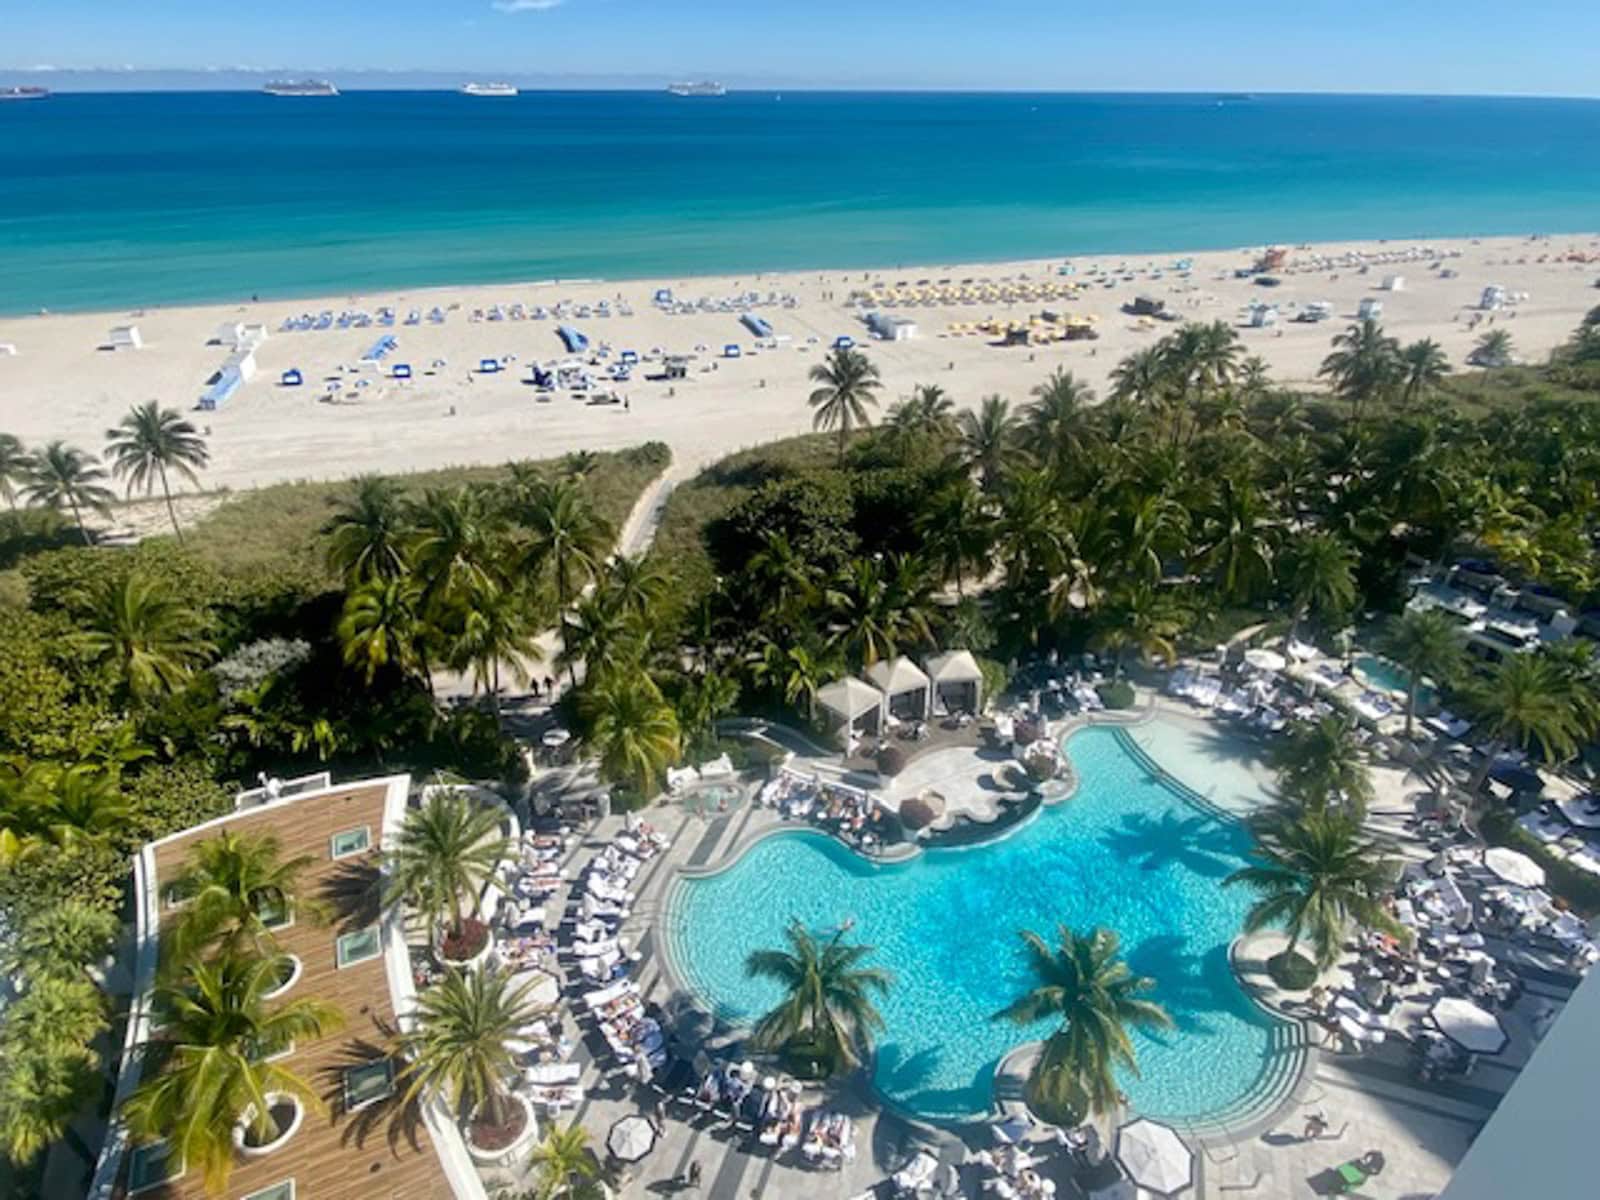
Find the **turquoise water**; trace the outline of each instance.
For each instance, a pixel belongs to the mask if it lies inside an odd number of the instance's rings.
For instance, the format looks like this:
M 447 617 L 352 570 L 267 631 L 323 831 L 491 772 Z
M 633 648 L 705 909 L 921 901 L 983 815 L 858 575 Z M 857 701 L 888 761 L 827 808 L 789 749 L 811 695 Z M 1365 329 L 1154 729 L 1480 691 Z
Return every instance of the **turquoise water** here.
M 1600 184 L 1600 102 L 1523 99 L 1292 96 L 927 94 L 747 93 L 692 103 L 655 93 L 532 93 L 491 103 L 447 93 L 352 93 L 324 101 L 287 101 L 250 93 L 55 96 L 43 103 L 0 105 L 0 310 L 103 308 L 454 283 L 921 264 L 1076 254 L 1116 254 L 1350 238 L 1402 238 L 1593 229 Z
M 773 985 L 747 979 L 742 966 L 750 950 L 783 945 L 783 931 L 793 917 L 822 932 L 853 920 L 852 937 L 877 949 L 872 961 L 895 972 L 896 984 L 880 1005 L 888 1026 L 879 1043 L 875 1084 L 892 1102 L 923 1115 L 947 1119 L 980 1115 L 990 1108 L 993 1070 L 1010 1048 L 1050 1033 L 1051 1022 L 1026 1029 L 989 1019 L 1030 983 L 1017 931 L 1030 928 L 1052 938 L 1060 923 L 1082 930 L 1098 924 L 1118 931 L 1133 970 L 1159 981 L 1154 995 L 1175 1018 L 1174 1031 L 1135 1035 L 1143 1076 L 1123 1083 L 1136 1110 L 1169 1121 L 1200 1121 L 1246 1101 L 1271 1071 L 1270 1022 L 1248 1001 L 1233 976 L 1225 954 L 1251 901 L 1244 891 L 1221 889 L 1221 880 L 1244 861 L 1250 839 L 1238 823 L 1214 818 L 1147 772 L 1108 728 L 1076 733 L 1067 748 L 1082 780 L 1080 793 L 1002 841 L 968 849 L 926 852 L 905 865 L 873 866 L 825 835 L 788 831 L 757 843 L 725 873 L 680 883 L 669 919 L 674 958 L 696 992 L 728 1020 L 746 1024 L 778 998 Z
M 1409 678 L 1401 668 L 1387 660 L 1373 655 L 1362 655 L 1355 658 L 1354 665 L 1360 677 L 1364 678 L 1370 686 L 1404 695 L 1409 685 Z M 1435 700 L 1435 691 L 1426 685 L 1419 685 L 1417 697 L 1418 705 L 1424 708 Z

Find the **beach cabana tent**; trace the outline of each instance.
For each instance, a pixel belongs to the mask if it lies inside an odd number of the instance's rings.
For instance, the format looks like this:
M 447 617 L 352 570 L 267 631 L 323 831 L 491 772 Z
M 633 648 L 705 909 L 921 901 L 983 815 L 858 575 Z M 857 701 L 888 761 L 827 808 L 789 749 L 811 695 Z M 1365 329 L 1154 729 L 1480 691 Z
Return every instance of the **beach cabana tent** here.
M 298 368 L 291 368 L 283 372 L 280 378 L 280 385 L 284 387 L 297 387 L 303 385 L 303 374 Z
M 867 679 L 884 694 L 886 710 L 893 716 L 907 720 L 922 720 L 927 717 L 931 703 L 932 682 L 927 674 L 910 659 L 903 655 L 891 660 L 880 660 L 867 669 Z
M 484 358 L 480 360 L 478 369 L 479 373 L 488 374 L 501 372 L 502 366 L 500 360 L 491 358 Z
M 411 366 L 405 363 L 394 364 L 392 371 L 392 377 L 397 380 L 408 380 L 412 378 L 413 374 Z
M 839 727 L 846 741 L 856 733 L 876 733 L 880 727 L 884 697 L 878 689 L 856 678 L 846 677 L 817 690 L 817 701 L 829 714 L 838 719 Z
M 961 650 L 939 654 L 925 660 L 926 672 L 932 683 L 932 707 L 934 712 L 957 712 L 964 711 L 976 714 L 982 710 L 983 673 L 975 658 L 969 651 Z

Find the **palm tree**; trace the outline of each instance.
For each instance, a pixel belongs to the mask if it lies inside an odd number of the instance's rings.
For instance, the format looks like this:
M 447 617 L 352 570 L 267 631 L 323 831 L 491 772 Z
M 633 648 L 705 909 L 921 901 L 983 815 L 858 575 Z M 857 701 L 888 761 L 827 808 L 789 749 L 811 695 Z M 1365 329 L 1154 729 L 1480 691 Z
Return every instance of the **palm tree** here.
M 752 666 L 752 674 L 757 681 L 781 695 L 784 701 L 809 716 L 813 712 L 817 692 L 830 675 L 829 664 L 822 661 L 805 645 L 782 643 L 768 640 L 763 643 L 761 652 Z
M 614 605 L 630 619 L 643 621 L 648 618 L 653 608 L 663 600 L 670 590 L 670 581 L 654 560 L 645 555 L 628 555 L 618 553 L 606 563 L 600 585 Z
M 1362 406 L 1385 396 L 1398 382 L 1401 370 L 1399 342 L 1384 334 L 1377 320 L 1367 317 L 1333 338 L 1334 351 L 1325 358 L 1319 370 L 1319 375 L 1330 380 L 1336 393 L 1351 404 L 1352 424 L 1359 422 Z
M 1355 572 L 1359 559 L 1355 551 L 1340 536 L 1324 531 L 1314 531 L 1293 537 L 1280 559 L 1280 576 L 1288 587 L 1292 609 L 1292 618 L 1288 638 L 1295 641 L 1301 623 L 1309 612 L 1326 615 L 1348 612 L 1354 605 L 1357 597 Z
M 501 832 L 499 812 L 475 802 L 465 792 L 449 789 L 431 792 L 420 808 L 408 809 L 393 848 L 385 854 L 386 908 L 410 905 L 426 916 L 432 936 L 441 917 L 448 917 L 447 937 L 460 944 L 469 917 L 476 917 L 486 885 L 513 849 Z
M 449 663 L 458 669 L 471 667 L 475 688 L 487 690 L 495 718 L 500 716 L 501 678 L 503 666 L 518 686 L 526 686 L 531 678 L 529 668 L 542 660 L 538 627 L 526 594 L 510 587 L 485 582 L 471 588 L 450 638 Z
M 336 630 L 345 663 L 360 670 L 369 687 L 380 671 L 391 666 L 405 675 L 417 670 L 431 690 L 431 673 L 427 668 L 423 644 L 426 628 L 418 614 L 419 590 L 410 580 L 374 575 L 347 594 Z
M 363 475 L 354 480 L 352 493 L 338 505 L 320 531 L 327 540 L 327 558 L 330 566 L 351 583 L 364 582 L 374 578 L 393 579 L 402 574 L 407 566 L 405 546 L 409 533 L 401 490 L 392 479 L 374 475 Z
M 408 556 L 411 578 L 420 588 L 419 598 L 422 611 L 434 617 L 463 597 L 499 584 L 499 515 L 482 489 L 463 486 L 447 490 L 431 488 L 410 509 L 411 536 Z
M 653 796 L 666 769 L 677 761 L 681 752 L 680 731 L 676 714 L 647 676 L 631 671 L 609 677 L 581 697 L 580 707 L 590 726 L 589 741 L 599 756 L 602 775 L 610 781 L 629 784 L 643 800 Z
M 177 690 L 186 682 L 194 666 L 213 652 L 215 646 L 195 635 L 202 619 L 172 593 L 164 580 L 134 570 L 117 579 L 106 581 L 95 593 L 71 642 L 90 662 L 106 662 L 131 696 L 144 702 Z
M 18 485 L 26 483 L 31 477 L 35 464 L 34 456 L 26 450 L 21 440 L 9 433 L 0 433 L 0 495 L 4 496 L 10 508 L 15 511 Z
M 519 1074 L 518 1046 L 526 1028 L 547 1012 L 531 1000 L 531 982 L 517 983 L 513 975 L 486 971 L 451 971 L 418 995 L 411 1029 L 395 1038 L 397 1050 L 404 1060 L 405 1100 L 408 1105 L 427 1095 L 440 1095 L 451 1105 L 460 1124 L 476 1123 L 495 1129 L 504 1129 L 514 1117 L 510 1087 Z
M 1199 398 L 1204 401 L 1208 393 L 1213 393 L 1232 382 L 1243 352 L 1237 331 L 1225 321 L 1219 319 L 1198 326 L 1193 343 L 1192 365 Z
M 833 350 L 826 360 L 810 368 L 809 380 L 820 385 L 809 394 L 808 402 L 815 411 L 813 425 L 816 430 L 838 430 L 838 459 L 842 463 L 849 436 L 855 428 L 871 425 L 867 407 L 878 405 L 875 393 L 882 386 L 878 368 L 858 349 L 841 347 Z
M 1175 640 L 1180 628 L 1173 606 L 1162 593 L 1148 583 L 1139 583 L 1124 589 L 1111 600 L 1101 618 L 1101 627 L 1092 639 L 1095 649 L 1114 652 L 1114 678 L 1121 679 L 1125 652 L 1132 648 L 1144 660 L 1157 659 L 1169 665 L 1177 660 Z
M 1356 724 L 1348 716 L 1333 715 L 1314 722 L 1297 722 L 1291 728 L 1287 738 L 1274 751 L 1273 764 L 1278 770 L 1283 793 L 1298 800 L 1306 809 L 1318 811 L 1332 807 L 1342 801 L 1352 813 L 1362 813 L 1374 794 L 1366 754 L 1356 738 Z
M 72 975 L 53 974 L 30 977 L 24 990 L 7 1004 L 5 1038 L 6 1070 L 0 1077 L 0 1151 L 16 1166 L 28 1166 L 53 1143 L 64 1140 L 81 1152 L 86 1148 L 71 1127 L 74 1119 L 102 1093 L 104 1081 L 99 1055 L 92 1045 L 107 1028 L 105 996 L 79 970 Z
M 176 472 L 193 484 L 198 484 L 197 469 L 207 466 L 209 455 L 203 435 L 174 409 L 162 409 L 153 399 L 142 405 L 133 407 L 119 425 L 106 431 L 107 455 L 115 475 L 127 478 L 129 495 L 137 487 L 149 495 L 159 480 L 175 535 L 182 541 L 170 490 L 169 472 Z
M 22 493 L 25 503 L 38 505 L 57 511 L 70 507 L 85 545 L 92 541 L 84 521 L 83 509 L 108 516 L 114 493 L 103 484 L 107 474 L 97 458 L 55 439 L 34 456 Z
M 1200 556 L 1202 564 L 1210 570 L 1224 599 L 1246 601 L 1258 594 L 1271 582 L 1273 571 L 1273 550 L 1266 512 L 1255 489 L 1247 481 L 1224 477 L 1214 503 L 1205 518 L 1204 541 Z
M 565 610 L 585 584 L 594 578 L 614 538 L 609 525 L 597 515 L 579 488 L 571 480 L 537 481 L 532 484 L 524 500 L 517 505 L 513 517 L 528 533 L 527 564 L 536 574 L 549 574 L 554 584 L 558 609 Z
M 1573 703 L 1567 682 L 1556 665 L 1541 654 L 1513 654 L 1501 661 L 1488 681 L 1474 686 L 1466 693 L 1470 709 L 1477 716 L 1479 732 L 1490 740 L 1489 752 L 1471 783 L 1475 794 L 1483 785 L 1499 753 L 1509 746 L 1527 751 L 1536 747 L 1547 761 L 1562 761 L 1576 752 L 1583 730 L 1580 712 Z
M 1096 439 L 1089 413 L 1094 401 L 1093 390 L 1067 370 L 1057 369 L 1046 381 L 1032 390 L 1036 399 L 1023 411 L 1030 449 L 1036 460 L 1058 478 L 1064 478 L 1073 467 L 1085 460 Z
M 844 944 L 842 926 L 827 942 L 820 942 L 796 919 L 786 930 L 787 949 L 756 950 L 747 957 L 745 969 L 748 976 L 773 982 L 783 987 L 784 997 L 776 1007 L 757 1021 L 752 1033 L 752 1042 L 757 1048 L 788 1053 L 796 1063 L 810 1063 L 825 1077 L 856 1068 L 870 1049 L 873 1034 L 884 1029 L 884 1022 L 871 996 L 888 994 L 894 976 L 884 969 L 859 965 L 874 952 L 871 946 Z
M 320 921 L 324 906 L 301 890 L 300 876 L 315 860 L 310 854 L 282 860 L 278 840 L 270 835 L 240 835 L 227 830 L 196 843 L 170 889 L 185 904 L 172 928 L 170 950 L 163 956 L 167 961 L 188 964 L 204 951 L 225 957 L 243 955 L 269 956 L 277 952 L 273 929 L 290 918 Z
M 1399 936 L 1400 928 L 1383 907 L 1382 897 L 1395 878 L 1395 863 L 1385 855 L 1383 845 L 1361 836 L 1359 816 L 1349 812 L 1288 810 L 1273 815 L 1258 825 L 1258 843 L 1251 853 L 1257 864 L 1242 868 L 1226 878 L 1224 886 L 1246 885 L 1262 895 L 1246 916 L 1245 929 L 1251 932 L 1281 925 L 1290 939 L 1281 961 L 1292 962 L 1303 939 L 1311 944 L 1318 967 L 1333 965 L 1351 922 Z
M 558 663 L 567 667 L 572 683 L 576 685 L 575 669 L 578 662 L 585 663 L 588 678 L 598 681 L 621 669 L 636 664 L 640 644 L 638 624 L 628 616 L 610 595 L 591 595 L 582 596 L 562 617 L 560 627 L 562 642 Z
M 1502 368 L 1512 365 L 1514 361 L 1512 338 L 1508 330 L 1502 329 L 1493 329 L 1482 334 L 1475 344 L 1469 359 L 1473 364 L 1487 368 Z
M 964 463 L 969 471 L 976 471 L 985 491 L 993 492 L 1008 466 L 1020 452 L 1018 441 L 1019 425 L 1010 413 L 1008 402 L 996 394 L 984 398 L 978 412 L 964 411 L 959 420 L 961 449 Z
M 835 642 L 864 666 L 932 642 L 932 590 L 927 573 L 919 560 L 907 555 L 891 554 L 881 561 L 874 559 L 857 559 L 848 564 L 839 583 L 828 592 L 828 602 L 835 615 L 833 634 Z
M 1054 950 L 1036 932 L 1022 932 L 1035 980 L 1034 986 L 993 1017 L 1028 1027 L 1045 1018 L 1060 1017 L 1060 1027 L 1047 1039 L 1030 1078 L 1031 1095 L 1045 1107 L 1076 1120 L 1114 1112 L 1121 1102 L 1115 1072 L 1118 1067 L 1138 1076 L 1137 1055 L 1129 1032 L 1133 1029 L 1166 1029 L 1173 1023 L 1162 1006 L 1141 996 L 1155 987 L 1155 980 L 1134 975 L 1119 955 L 1120 941 L 1116 932 L 1097 928 L 1081 936 L 1063 924 L 1058 930 L 1058 948 Z
M 113 912 L 79 900 L 68 900 L 30 914 L 16 932 L 5 963 L 7 972 L 34 981 L 47 978 L 69 980 L 89 978 L 87 972 L 108 954 L 121 932 L 121 922 Z
M 914 388 L 911 396 L 893 407 L 888 414 L 887 427 L 901 439 L 903 445 L 910 446 L 920 443 L 940 443 L 952 441 L 958 434 L 954 403 L 939 385 L 919 385 Z
M 779 530 L 768 529 L 761 532 L 759 545 L 746 564 L 745 575 L 754 584 L 758 609 L 764 617 L 783 622 L 807 607 L 818 592 L 818 568 L 810 558 L 797 550 L 788 535 Z
M 1430 337 L 1406 345 L 1399 353 L 1401 369 L 1401 394 L 1406 405 L 1411 406 L 1438 386 L 1451 369 L 1449 362 L 1441 346 Z
M 123 1109 L 131 1135 L 138 1140 L 165 1139 L 175 1160 L 200 1169 L 207 1189 L 218 1194 L 224 1189 L 235 1160 L 233 1129 L 248 1119 L 249 1136 L 259 1144 L 274 1140 L 280 1132 L 267 1097 L 272 1094 L 292 1095 L 309 1111 L 321 1112 L 324 1107 L 311 1084 L 272 1058 L 292 1044 L 325 1037 L 342 1026 L 343 1016 L 334 1004 L 305 997 L 268 1007 L 266 997 L 281 985 L 280 964 L 270 959 L 229 956 L 218 961 L 194 963 L 183 978 L 156 987 L 154 1004 L 166 1017 L 147 1044 L 143 1080 Z
M 932 503 L 918 518 L 918 529 L 925 549 L 931 561 L 938 565 L 942 580 L 954 580 L 958 595 L 964 595 L 964 575 L 969 569 L 983 576 L 990 567 L 995 536 L 995 522 L 981 494 L 966 480 L 959 480 L 936 495 Z
M 575 1124 L 567 1128 L 551 1127 L 540 1144 L 531 1152 L 530 1161 L 537 1173 L 538 1185 L 535 1195 L 540 1200 L 594 1200 L 602 1195 L 599 1182 L 600 1168 L 590 1147 L 590 1134 L 581 1125 Z
M 132 810 L 122 796 L 117 777 L 86 761 L 69 765 L 44 761 L 27 763 L 14 759 L 0 761 L 0 865 L 7 865 L 84 843 L 102 847 L 126 829 Z
M 1441 681 L 1451 680 L 1457 675 L 1464 660 L 1464 645 L 1457 625 L 1448 615 L 1436 609 L 1410 609 L 1388 623 L 1378 646 L 1380 652 L 1398 664 L 1407 673 L 1407 695 L 1405 737 L 1413 736 L 1416 701 L 1422 680 L 1426 675 Z
M 1152 408 L 1159 402 L 1171 378 L 1169 369 L 1161 347 L 1157 345 L 1135 351 L 1122 359 L 1111 374 L 1111 399 L 1129 402 L 1141 408 Z

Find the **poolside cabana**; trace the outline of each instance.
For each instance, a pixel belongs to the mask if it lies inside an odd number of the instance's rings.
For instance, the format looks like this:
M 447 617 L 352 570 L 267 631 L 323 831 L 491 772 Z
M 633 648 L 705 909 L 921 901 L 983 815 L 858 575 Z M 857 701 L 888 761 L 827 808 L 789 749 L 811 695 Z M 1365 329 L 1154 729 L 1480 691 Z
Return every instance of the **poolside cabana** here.
M 927 674 L 910 659 L 903 655 L 891 660 L 881 660 L 873 664 L 867 671 L 868 680 L 885 696 L 885 709 L 892 718 L 915 721 L 926 720 L 932 701 L 932 682 Z
M 881 728 L 884 696 L 878 689 L 856 678 L 846 677 L 817 690 L 817 701 L 825 711 L 837 719 L 841 739 L 848 747 L 858 734 L 877 734 Z
M 969 651 L 961 650 L 939 654 L 925 660 L 926 673 L 932 684 L 931 707 L 934 714 L 944 713 L 967 712 L 976 715 L 981 711 L 983 699 L 983 674 L 978 662 Z

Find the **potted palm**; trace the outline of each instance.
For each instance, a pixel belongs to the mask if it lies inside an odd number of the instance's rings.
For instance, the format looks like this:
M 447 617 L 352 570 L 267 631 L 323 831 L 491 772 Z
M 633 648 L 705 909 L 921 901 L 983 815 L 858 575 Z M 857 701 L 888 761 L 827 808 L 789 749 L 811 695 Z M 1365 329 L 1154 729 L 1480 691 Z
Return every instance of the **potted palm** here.
M 432 792 L 419 808 L 407 812 L 394 848 L 386 854 L 387 903 L 390 908 L 408 905 L 425 916 L 434 953 L 447 966 L 477 966 L 492 951 L 492 935 L 480 914 L 483 893 L 510 851 L 510 842 L 501 834 L 499 812 L 478 805 L 457 789 Z
M 435 1096 L 448 1105 L 465 1132 L 469 1153 L 481 1161 L 496 1161 L 518 1152 L 538 1131 L 530 1101 L 512 1090 L 519 1068 L 515 1046 L 525 1029 L 548 1011 L 530 1000 L 530 984 L 515 984 L 510 977 L 487 972 L 450 970 L 442 981 L 419 994 L 410 1028 L 397 1038 L 397 1047 L 405 1063 L 406 1101 Z

